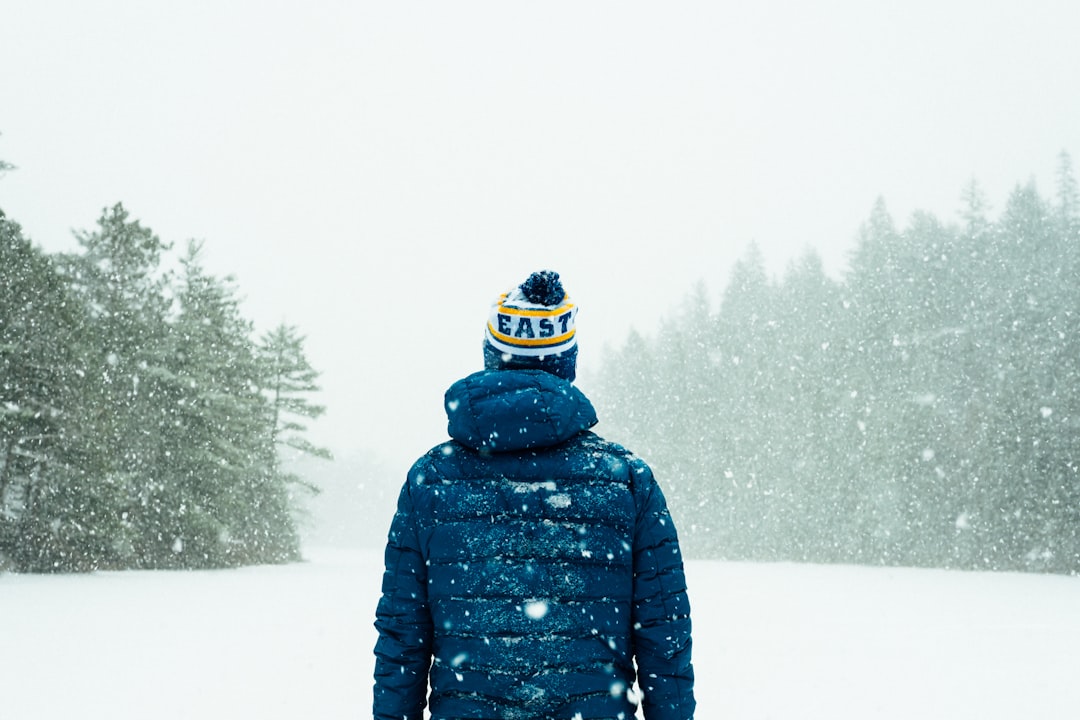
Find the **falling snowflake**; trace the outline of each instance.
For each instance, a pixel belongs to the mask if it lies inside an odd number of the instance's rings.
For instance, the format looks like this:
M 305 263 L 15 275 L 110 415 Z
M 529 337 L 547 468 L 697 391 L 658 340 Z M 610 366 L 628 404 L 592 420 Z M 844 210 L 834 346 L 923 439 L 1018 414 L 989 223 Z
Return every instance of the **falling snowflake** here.
M 524 607 L 524 611 L 527 617 L 534 620 L 539 620 L 545 617 L 549 610 L 549 606 L 546 601 L 539 600 L 526 603 Z

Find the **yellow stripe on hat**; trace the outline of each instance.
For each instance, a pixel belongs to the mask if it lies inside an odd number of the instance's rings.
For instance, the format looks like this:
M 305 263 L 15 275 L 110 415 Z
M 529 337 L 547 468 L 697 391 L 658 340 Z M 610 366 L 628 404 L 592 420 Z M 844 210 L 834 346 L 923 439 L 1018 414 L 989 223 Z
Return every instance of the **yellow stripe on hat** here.
M 560 315 L 576 307 L 572 304 L 564 304 L 554 308 L 548 309 L 526 309 L 511 305 L 506 305 L 500 302 L 500 312 L 510 315 L 539 316 L 553 316 Z
M 538 338 L 520 338 L 502 333 L 498 332 L 494 326 L 489 322 L 488 325 L 488 330 L 492 337 L 508 345 L 514 346 L 531 347 L 557 346 L 565 343 L 572 339 L 576 333 L 576 329 L 572 329 L 568 332 L 561 335 Z

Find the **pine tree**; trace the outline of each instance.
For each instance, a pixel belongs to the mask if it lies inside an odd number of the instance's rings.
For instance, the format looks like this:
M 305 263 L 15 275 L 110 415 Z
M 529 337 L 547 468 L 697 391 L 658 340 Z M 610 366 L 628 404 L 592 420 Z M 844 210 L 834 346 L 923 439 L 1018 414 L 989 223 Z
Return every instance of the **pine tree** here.
M 308 430 L 302 419 L 317 419 L 325 413 L 325 407 L 312 402 L 309 397 L 320 390 L 317 381 L 319 374 L 310 364 L 304 352 L 304 338 L 295 327 L 282 324 L 262 336 L 258 351 L 263 377 L 263 390 L 270 404 L 272 418 L 271 423 L 274 446 L 288 449 L 292 451 L 328 459 L 332 457 L 329 450 L 314 445 L 301 434 Z
M 702 465 L 707 459 L 714 456 L 720 417 L 716 386 L 715 356 L 712 346 L 715 319 L 704 283 L 700 282 L 694 285 L 675 312 L 667 319 L 656 338 L 656 355 L 663 360 L 654 367 L 650 384 L 650 434 L 655 438 L 634 447 L 650 448 L 649 458 L 658 474 L 666 480 L 671 508 L 684 530 L 684 541 L 689 553 L 699 554 L 712 543 L 717 510 L 713 485 L 715 481 Z M 627 410 L 640 414 L 643 399 L 639 398 Z
M 862 229 L 850 265 L 846 296 L 853 309 L 853 333 L 842 348 L 846 397 L 843 460 L 838 473 L 844 499 L 843 514 L 855 520 L 844 543 L 848 561 L 879 563 L 889 561 L 893 539 L 904 533 L 902 514 L 905 468 L 892 462 L 895 457 L 909 458 L 912 451 L 898 417 L 889 410 L 907 402 L 908 389 L 904 384 L 906 352 L 903 346 L 908 328 L 906 324 L 918 301 L 910 287 L 904 242 L 883 202 L 879 199 Z
M 80 419 L 87 414 L 83 396 L 85 374 L 81 351 L 85 343 L 85 321 L 81 306 L 71 298 L 52 261 L 24 238 L 20 227 L 0 213 L 0 553 L 19 569 L 48 571 L 93 568 L 110 557 L 114 516 L 99 513 L 101 496 L 111 494 L 112 488 L 88 488 L 80 483 L 80 468 L 88 454 L 89 442 L 79 434 Z
M 288 490 L 289 506 L 280 512 L 289 512 L 291 518 L 301 513 L 300 504 L 292 499 L 292 488 L 299 488 L 312 495 L 319 494 L 320 487 L 292 470 L 302 455 L 329 460 L 333 459 L 330 451 L 314 444 L 303 435 L 308 430 L 305 421 L 319 418 L 325 413 L 325 407 L 311 401 L 310 396 L 320 390 L 317 381 L 320 374 L 310 365 L 304 350 L 304 338 L 295 327 L 281 324 L 272 330 L 264 334 L 257 349 L 261 373 L 262 392 L 270 411 L 271 446 L 274 450 L 272 475 Z
M 169 278 L 161 269 L 162 256 L 170 248 L 150 230 L 131 218 L 126 210 L 119 203 L 103 212 L 95 231 L 75 233 L 83 253 L 59 258 L 75 297 L 88 310 L 90 335 L 94 344 L 89 350 L 87 372 L 93 397 L 87 399 L 97 410 L 94 427 L 85 430 L 93 433 L 100 448 L 106 474 L 137 478 L 145 469 L 144 439 L 150 441 L 153 424 L 141 415 L 150 403 L 139 387 L 144 369 L 160 362 L 171 302 L 167 293 Z
M 155 472 L 158 420 L 154 399 L 140 387 L 148 371 L 161 363 L 171 301 L 167 293 L 169 277 L 161 268 L 162 256 L 170 248 L 118 204 L 104 210 L 93 231 L 75 233 L 82 252 L 56 258 L 74 301 L 84 309 L 85 319 L 81 358 L 85 375 L 80 394 L 80 413 L 71 419 L 69 431 L 80 447 L 82 457 L 68 469 L 72 475 L 52 498 L 55 523 L 112 539 L 98 550 L 99 557 L 89 555 L 83 560 L 91 566 L 130 563 L 135 529 L 129 519 L 130 500 Z M 100 522 L 107 524 L 101 530 L 94 529 Z
M 714 438 L 716 456 L 720 464 L 720 477 L 714 476 L 726 494 L 722 502 L 739 511 L 728 515 L 725 526 L 714 540 L 731 552 L 755 559 L 772 559 L 776 557 L 783 520 L 778 494 L 782 480 L 776 464 L 778 408 L 776 401 L 778 290 L 768 277 L 760 247 L 751 243 L 745 255 L 735 263 L 721 298 L 719 312 L 713 332 L 716 369 L 714 388 L 717 406 L 723 409 Z
M 1002 219 L 1004 248 L 1011 251 L 1005 261 L 1014 277 L 1007 307 L 1010 331 L 1001 340 L 1006 353 L 1003 364 L 1004 380 L 1000 402 L 1008 412 L 1006 430 L 1000 442 L 1009 482 L 1002 487 L 1004 506 L 1010 510 L 998 525 L 997 536 L 1015 563 L 1019 557 L 1025 565 L 1058 569 L 1080 565 L 1080 550 L 1076 543 L 1076 471 L 1074 458 L 1077 362 L 1074 337 L 1077 330 L 1075 277 L 1067 271 L 1077 267 L 1077 245 L 1067 237 L 1068 174 L 1063 170 L 1062 204 L 1055 212 L 1031 184 L 1014 190 Z
M 242 317 L 231 277 L 222 281 L 206 273 L 201 264 L 199 245 L 191 243 L 182 261 L 182 275 L 177 292 L 179 311 L 171 331 L 172 357 L 159 381 L 162 387 L 175 396 L 174 416 L 166 434 L 167 481 L 147 504 L 158 509 L 159 524 L 149 536 L 156 561 L 187 566 L 215 566 L 287 561 L 298 557 L 298 541 L 289 510 L 288 493 L 276 471 L 276 457 L 273 443 L 272 410 L 260 392 L 262 376 L 250 322 Z
M 839 431 L 837 413 L 842 393 L 839 370 L 834 360 L 844 328 L 839 284 L 826 275 L 820 256 L 815 251 L 809 251 L 790 265 L 779 289 L 778 308 L 778 327 L 780 334 L 777 396 L 782 408 L 773 434 L 778 453 L 785 461 L 777 465 L 778 471 L 787 474 L 782 509 L 788 542 L 781 550 L 785 558 L 802 560 L 831 558 L 836 543 L 833 531 L 843 519 L 836 516 L 835 458 L 830 451 L 836 444 Z
M 9 221 L 0 211 L 0 555 L 14 556 L 23 544 L 19 535 L 28 529 L 33 508 L 33 498 L 41 483 L 41 470 L 53 458 L 52 447 L 58 434 L 55 418 L 58 407 L 59 379 L 53 375 L 53 337 L 47 335 L 52 325 L 47 313 L 56 303 L 50 301 L 48 287 L 56 288 L 55 274 L 47 259 L 24 238 L 19 224 Z
M 639 449 L 643 455 L 652 459 L 660 450 L 656 445 L 657 440 L 653 431 L 663 411 L 658 405 L 662 400 L 656 390 L 656 381 L 661 363 L 654 350 L 654 343 L 632 327 L 622 347 L 616 349 L 606 348 L 602 365 L 615 371 L 602 373 L 598 379 L 597 402 L 606 409 L 601 415 L 605 435 Z

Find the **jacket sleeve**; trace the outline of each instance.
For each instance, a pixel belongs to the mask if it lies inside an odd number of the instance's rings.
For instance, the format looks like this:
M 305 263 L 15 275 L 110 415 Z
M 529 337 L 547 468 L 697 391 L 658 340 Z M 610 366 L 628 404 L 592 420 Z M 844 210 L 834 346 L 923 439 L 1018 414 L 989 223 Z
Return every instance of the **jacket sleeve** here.
M 373 706 L 375 720 L 421 720 L 426 702 L 427 682 L 432 650 L 432 625 L 427 599 L 427 574 L 418 536 L 416 514 L 408 481 L 401 491 L 386 545 L 382 593 L 377 609 L 375 626 L 379 632 L 375 648 L 375 680 Z
M 635 658 L 645 720 L 692 720 L 695 708 L 693 688 L 694 678 L 691 660 L 691 622 L 682 557 L 676 531 L 663 494 L 646 465 L 638 461 L 635 465 L 634 490 L 637 512 L 634 540 L 633 618 Z

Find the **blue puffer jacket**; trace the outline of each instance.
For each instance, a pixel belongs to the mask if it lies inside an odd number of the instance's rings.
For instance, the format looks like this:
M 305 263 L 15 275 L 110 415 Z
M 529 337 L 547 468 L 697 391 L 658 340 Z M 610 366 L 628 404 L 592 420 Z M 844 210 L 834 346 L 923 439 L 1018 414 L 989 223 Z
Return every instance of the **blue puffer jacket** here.
M 678 540 L 661 491 L 645 462 L 588 430 L 597 420 L 589 400 L 570 383 L 544 371 L 481 371 L 454 384 L 445 396 L 452 440 L 434 448 L 415 463 L 402 490 L 388 539 L 382 598 L 378 604 L 374 717 L 386 720 L 422 720 L 429 685 L 432 720 L 493 719 L 512 720 L 630 718 L 635 714 L 635 681 L 639 684 L 646 720 L 690 720 L 694 711 L 690 613 Z

